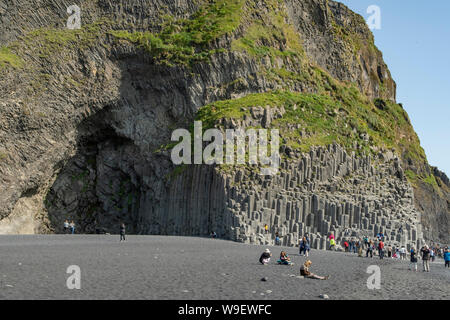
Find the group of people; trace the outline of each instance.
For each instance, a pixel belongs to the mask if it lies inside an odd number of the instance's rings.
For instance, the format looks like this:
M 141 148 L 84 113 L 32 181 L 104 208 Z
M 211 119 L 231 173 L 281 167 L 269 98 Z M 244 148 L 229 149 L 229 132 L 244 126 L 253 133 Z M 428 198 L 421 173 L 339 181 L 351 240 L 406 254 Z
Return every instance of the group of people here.
M 300 267 L 300 275 L 305 277 L 306 278 L 317 279 L 322 280 L 326 280 L 330 277 L 328 276 L 320 276 L 313 273 L 309 270 L 312 264 L 311 260 L 306 260 L 304 264 Z M 294 265 L 294 264 L 289 256 L 286 251 L 281 251 L 279 259 L 277 260 L 277 264 L 282 265 L 290 265 L 290 266 Z M 261 264 L 265 265 L 269 264 L 272 254 L 269 249 L 266 249 L 261 255 L 259 261 Z M 306 237 L 304 237 L 302 241 L 304 241 Z
M 383 233 L 379 233 L 373 240 L 366 237 L 356 240 L 353 238 L 350 240 L 344 240 L 343 245 L 345 252 L 355 253 L 358 252 L 358 256 L 362 257 L 364 248 L 366 251 L 366 257 L 374 257 L 376 250 L 380 259 L 382 259 L 386 256 L 393 259 L 407 260 L 407 249 L 403 246 L 399 247 L 391 246 L 392 245 L 385 246 Z M 419 254 L 423 262 L 423 272 L 430 272 L 430 267 L 429 263 L 430 261 L 434 262 L 437 254 L 445 260 L 445 267 L 450 267 L 450 253 L 448 247 L 443 248 L 429 247 L 425 244 L 418 253 L 416 248 L 412 247 L 410 251 L 410 264 L 409 269 L 417 271 L 418 256 L 419 258 Z M 336 245 L 336 241 L 333 234 L 329 235 L 329 246 L 330 250 L 335 250 Z
M 75 224 L 73 220 L 69 223 L 70 222 L 66 219 L 63 224 L 63 227 L 64 233 L 69 233 L 74 234 L 75 232 Z

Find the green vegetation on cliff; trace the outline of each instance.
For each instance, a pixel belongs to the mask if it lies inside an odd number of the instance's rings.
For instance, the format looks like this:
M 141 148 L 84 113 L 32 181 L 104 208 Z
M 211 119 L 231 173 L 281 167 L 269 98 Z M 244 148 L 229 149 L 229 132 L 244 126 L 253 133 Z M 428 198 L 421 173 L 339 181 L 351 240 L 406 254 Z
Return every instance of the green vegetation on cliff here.
M 335 83 L 334 95 L 300 93 L 285 91 L 275 91 L 248 95 L 242 98 L 215 102 L 200 109 L 197 115 L 197 120 L 203 121 L 205 128 L 214 126 L 223 118 L 241 119 L 246 115 L 250 116 L 250 108 L 255 106 L 270 107 L 283 107 L 286 111 L 282 117 L 273 121 L 271 126 L 279 129 L 285 144 L 301 151 L 308 151 L 312 145 L 326 145 L 336 142 L 346 146 L 349 150 L 370 152 L 370 146 L 389 148 L 397 148 L 400 143 L 411 145 L 418 144 L 418 140 L 408 144 L 402 136 L 411 130 L 404 119 L 399 105 L 388 102 L 389 110 L 381 111 L 370 102 L 353 86 L 346 87 Z M 419 150 L 412 149 L 411 152 L 417 157 L 424 157 L 423 151 L 419 146 Z M 359 144 L 359 149 L 355 149 L 355 142 Z M 299 128 L 293 129 L 292 125 L 299 125 Z M 304 138 L 300 135 L 305 132 Z
M 105 19 L 84 26 L 78 30 L 43 28 L 34 30 L 23 37 L 22 41 L 14 44 L 14 53 L 8 48 L 0 48 L 0 69 L 6 65 L 17 67 L 22 66 L 21 52 L 28 49 L 36 56 L 45 59 L 52 59 L 53 55 L 69 49 L 78 50 L 93 46 L 99 38 L 111 35 L 119 40 L 131 42 L 146 51 L 156 63 L 168 66 L 180 65 L 188 66 L 195 62 L 207 60 L 211 55 L 220 51 L 239 52 L 258 64 L 257 76 L 267 83 L 268 88 L 280 88 L 268 92 L 248 95 L 240 99 L 218 101 L 203 107 L 199 112 L 197 118 L 204 121 L 207 126 L 212 126 L 222 118 L 242 118 L 252 106 L 284 107 L 286 111 L 283 117 L 272 122 L 273 127 L 279 126 L 285 144 L 305 152 L 313 145 L 324 145 L 337 142 L 359 152 L 377 149 L 371 147 L 395 148 L 404 159 L 416 162 L 426 162 L 426 157 L 405 111 L 400 105 L 381 99 L 370 101 L 355 84 L 338 81 L 308 58 L 303 48 L 300 36 L 291 23 L 283 1 L 273 0 L 262 0 L 262 4 L 241 0 L 201 1 L 200 9 L 188 18 L 178 18 L 168 15 L 162 17 L 162 24 L 154 28 L 159 32 L 118 30 L 113 21 Z M 374 45 L 372 36 L 359 36 L 352 28 L 362 21 L 351 21 L 352 29 L 332 21 L 332 32 L 347 44 L 355 55 L 362 50 L 368 51 L 372 54 L 379 54 Z M 33 74 L 31 87 L 38 91 L 46 85 L 47 73 Z M 68 76 L 67 82 L 76 87 L 77 82 Z M 218 40 L 225 35 L 231 35 L 228 42 Z M 301 128 L 292 130 L 294 124 Z M 226 47 L 220 47 L 225 43 L 230 45 Z
M 23 66 L 23 62 L 22 59 L 15 54 L 11 52 L 11 49 L 7 47 L 0 47 L 0 69 L 7 67 L 5 66 L 10 66 L 14 68 L 19 68 Z
M 167 15 L 159 33 L 145 32 L 129 32 L 124 30 L 112 31 L 111 34 L 117 38 L 127 40 L 138 45 L 154 58 L 155 62 L 171 66 L 176 64 L 189 65 L 194 62 L 207 59 L 211 55 L 217 51 L 206 48 L 209 43 L 223 35 L 232 32 L 239 26 L 242 14 L 242 8 L 245 0 L 218 0 L 203 6 L 189 19 L 177 19 L 171 16 Z

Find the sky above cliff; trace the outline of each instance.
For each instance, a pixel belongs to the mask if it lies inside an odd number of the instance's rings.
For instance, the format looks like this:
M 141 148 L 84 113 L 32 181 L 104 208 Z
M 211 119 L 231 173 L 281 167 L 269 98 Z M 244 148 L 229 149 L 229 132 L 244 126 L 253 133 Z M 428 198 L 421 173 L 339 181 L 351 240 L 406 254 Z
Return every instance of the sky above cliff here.
M 366 20 L 373 15 L 374 11 L 367 12 L 368 8 L 374 4 L 380 8 L 380 29 L 373 29 L 376 45 L 383 52 L 383 56 L 397 85 L 397 102 L 402 103 L 409 115 L 431 165 L 437 166 L 449 176 L 450 172 L 450 45 L 450 1 L 446 0 L 423 1 L 389 0 L 339 0 L 351 9 L 363 16 Z

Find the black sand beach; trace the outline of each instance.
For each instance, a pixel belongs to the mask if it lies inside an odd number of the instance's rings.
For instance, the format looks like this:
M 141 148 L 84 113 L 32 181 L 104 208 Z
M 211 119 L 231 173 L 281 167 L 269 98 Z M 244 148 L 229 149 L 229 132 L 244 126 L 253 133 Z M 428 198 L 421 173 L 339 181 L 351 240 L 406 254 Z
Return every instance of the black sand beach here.
M 311 271 L 320 275 L 330 275 L 330 279 L 326 281 L 299 278 L 299 268 L 306 258 L 298 256 L 298 248 L 285 248 L 295 262 L 295 266 L 280 266 L 275 264 L 282 247 L 269 247 L 273 254 L 270 264 L 265 266 L 258 263 L 259 254 L 267 247 L 242 244 L 228 241 L 189 237 L 149 236 L 128 236 L 126 242 L 119 243 L 119 235 L 58 235 L 40 236 L 0 236 L 0 299 L 225 299 L 320 299 L 319 294 L 326 294 L 332 299 L 450 299 L 450 269 L 445 269 L 441 258 L 431 265 L 431 273 L 424 273 L 419 260 L 418 273 L 408 271 L 409 261 L 373 258 L 359 258 L 353 254 L 312 250 L 309 258 L 313 261 Z M 381 290 L 371 290 L 367 288 L 367 267 L 372 264 L 381 267 Z M 69 290 L 65 284 L 69 275 L 66 271 L 69 265 L 78 265 L 81 269 L 81 289 Z M 264 277 L 269 278 L 265 283 L 260 279 Z

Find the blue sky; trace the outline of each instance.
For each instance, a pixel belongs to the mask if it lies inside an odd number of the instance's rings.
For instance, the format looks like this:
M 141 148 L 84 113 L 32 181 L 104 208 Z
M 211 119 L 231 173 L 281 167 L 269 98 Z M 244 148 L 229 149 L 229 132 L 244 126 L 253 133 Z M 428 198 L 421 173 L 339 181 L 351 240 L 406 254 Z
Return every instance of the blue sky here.
M 446 0 L 420 1 L 394 0 L 338 0 L 367 19 L 372 14 L 366 13 L 369 6 L 376 5 L 380 8 L 381 16 L 381 30 L 372 29 L 377 47 L 383 52 L 383 56 L 397 85 L 397 101 L 403 104 L 410 117 L 415 130 L 420 138 L 421 144 L 425 150 L 429 163 L 450 175 L 450 41 L 450 1 Z

